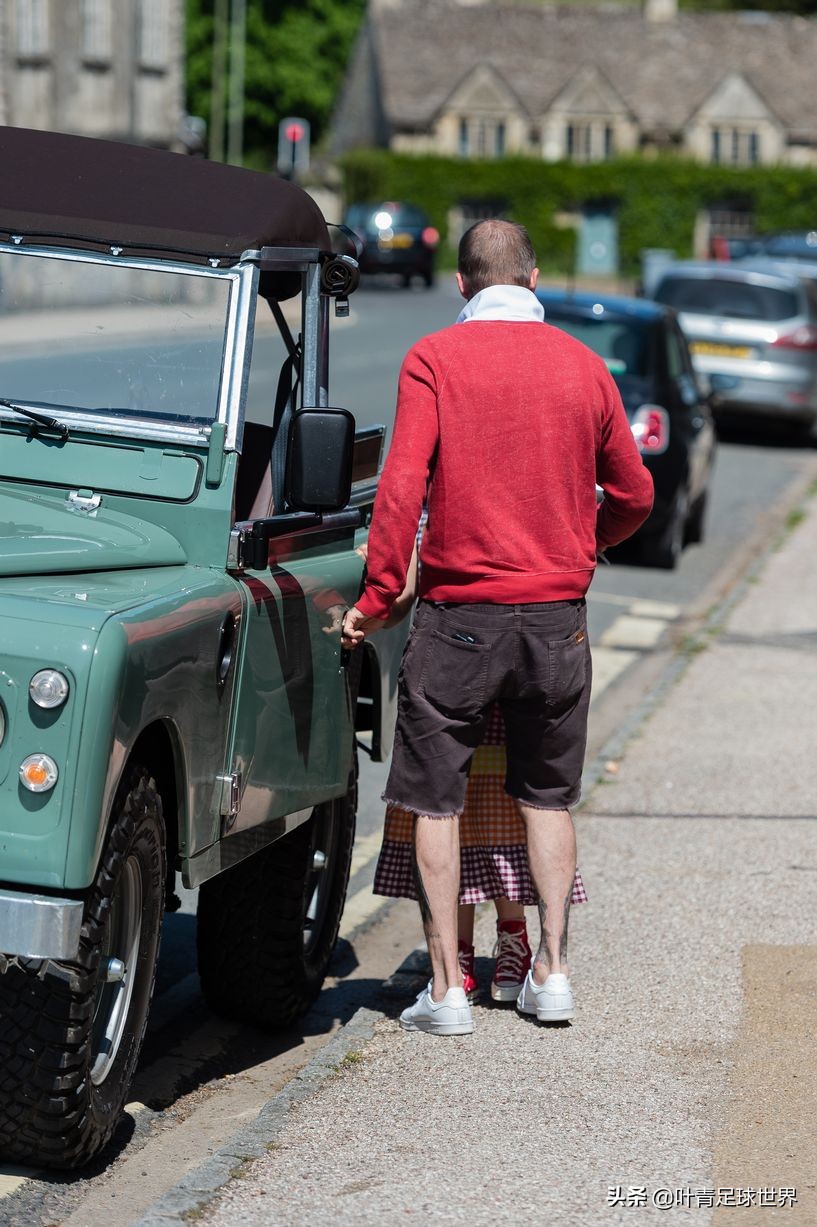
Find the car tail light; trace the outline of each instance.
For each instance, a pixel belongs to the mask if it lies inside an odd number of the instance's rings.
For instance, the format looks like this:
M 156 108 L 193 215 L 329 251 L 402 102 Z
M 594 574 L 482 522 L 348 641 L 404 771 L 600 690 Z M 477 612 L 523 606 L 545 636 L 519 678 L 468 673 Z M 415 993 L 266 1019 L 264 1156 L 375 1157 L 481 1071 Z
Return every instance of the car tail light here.
M 421 239 L 424 244 L 429 247 L 436 247 L 439 242 L 440 236 L 436 228 L 429 226 L 422 230 Z
M 785 334 L 772 343 L 772 347 L 794 350 L 809 351 L 817 350 L 817 327 L 810 325 L 802 325 L 790 333 Z
M 643 405 L 636 412 L 631 423 L 631 429 L 638 447 L 641 453 L 654 455 L 664 452 L 668 447 L 670 430 L 669 415 L 662 407 L 651 405 Z

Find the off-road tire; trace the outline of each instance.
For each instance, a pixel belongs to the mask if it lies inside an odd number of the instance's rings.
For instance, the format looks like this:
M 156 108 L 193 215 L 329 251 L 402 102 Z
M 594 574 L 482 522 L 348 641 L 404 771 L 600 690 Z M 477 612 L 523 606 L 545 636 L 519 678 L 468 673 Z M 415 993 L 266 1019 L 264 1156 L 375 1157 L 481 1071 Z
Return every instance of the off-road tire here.
M 309 820 L 282 838 L 203 884 L 198 894 L 198 962 L 203 995 L 215 1013 L 267 1030 L 285 1030 L 306 1012 L 319 993 L 336 943 L 347 889 L 354 838 L 357 801 L 356 763 L 351 770 L 346 795 L 316 807 Z M 307 913 L 315 884 L 314 857 L 316 850 L 327 854 L 326 881 L 320 884 L 325 893 L 317 927 L 306 928 Z M 332 830 L 331 847 L 326 847 L 326 830 Z
M 76 962 L 18 959 L 0 977 L 0 1155 L 7 1160 L 51 1168 L 75 1168 L 89 1161 L 109 1141 L 120 1117 L 142 1045 L 153 988 L 165 894 L 165 835 L 161 800 L 148 770 L 134 765 L 127 770 L 113 803 L 109 832 L 96 877 L 85 901 L 79 956 Z M 137 880 L 141 885 L 141 925 L 133 940 L 138 952 L 128 1003 L 116 1053 L 102 1082 L 95 1084 L 90 1073 L 100 1053 L 95 1050 L 94 1024 L 97 1007 L 106 1005 L 113 990 L 99 987 L 100 964 L 109 938 L 109 927 L 120 909 L 123 890 L 133 899 Z

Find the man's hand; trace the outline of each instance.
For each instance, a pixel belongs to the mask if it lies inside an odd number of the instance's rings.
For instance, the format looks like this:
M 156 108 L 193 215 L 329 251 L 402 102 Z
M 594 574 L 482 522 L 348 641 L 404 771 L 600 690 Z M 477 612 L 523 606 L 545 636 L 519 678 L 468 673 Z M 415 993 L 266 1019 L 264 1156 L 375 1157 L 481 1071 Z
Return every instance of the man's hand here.
M 346 612 L 343 622 L 341 640 L 342 647 L 346 649 L 354 649 L 362 642 L 367 635 L 384 628 L 386 620 L 372 617 L 368 617 L 354 606 Z

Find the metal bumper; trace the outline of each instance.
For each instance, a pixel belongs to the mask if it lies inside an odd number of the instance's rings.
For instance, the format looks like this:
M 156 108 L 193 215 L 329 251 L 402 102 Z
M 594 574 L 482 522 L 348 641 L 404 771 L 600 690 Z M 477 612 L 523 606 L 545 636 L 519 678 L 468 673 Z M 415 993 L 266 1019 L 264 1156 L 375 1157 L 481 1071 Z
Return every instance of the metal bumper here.
M 0 952 L 8 955 L 32 958 L 48 958 L 58 960 L 75 960 L 78 954 L 83 911 L 82 901 L 49 897 L 5 890 L 0 890 Z

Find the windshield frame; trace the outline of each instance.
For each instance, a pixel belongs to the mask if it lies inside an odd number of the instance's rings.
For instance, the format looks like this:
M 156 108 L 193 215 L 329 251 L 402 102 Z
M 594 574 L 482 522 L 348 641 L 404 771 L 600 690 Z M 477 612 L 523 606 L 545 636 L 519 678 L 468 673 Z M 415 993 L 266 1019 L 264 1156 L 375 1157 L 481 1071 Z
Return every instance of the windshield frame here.
M 212 423 L 185 423 L 144 417 L 128 418 L 85 410 L 59 407 L 58 419 L 71 429 L 109 436 L 144 439 L 202 447 L 208 444 L 214 424 L 225 426 L 225 447 L 234 449 L 240 433 L 240 421 L 250 361 L 259 272 L 257 264 L 246 262 L 223 268 L 190 263 L 177 259 L 166 260 L 126 257 L 86 250 L 27 243 L 23 245 L 13 242 L 0 244 L 0 254 L 10 254 L 18 258 L 37 257 L 74 263 L 97 264 L 147 271 L 170 272 L 186 276 L 214 278 L 227 282 L 229 289 L 224 324 L 224 344 L 221 375 L 216 414 Z M 21 424 L 21 418 L 13 411 L 0 406 L 0 420 Z M 37 404 L 17 398 L 22 406 L 37 409 Z

